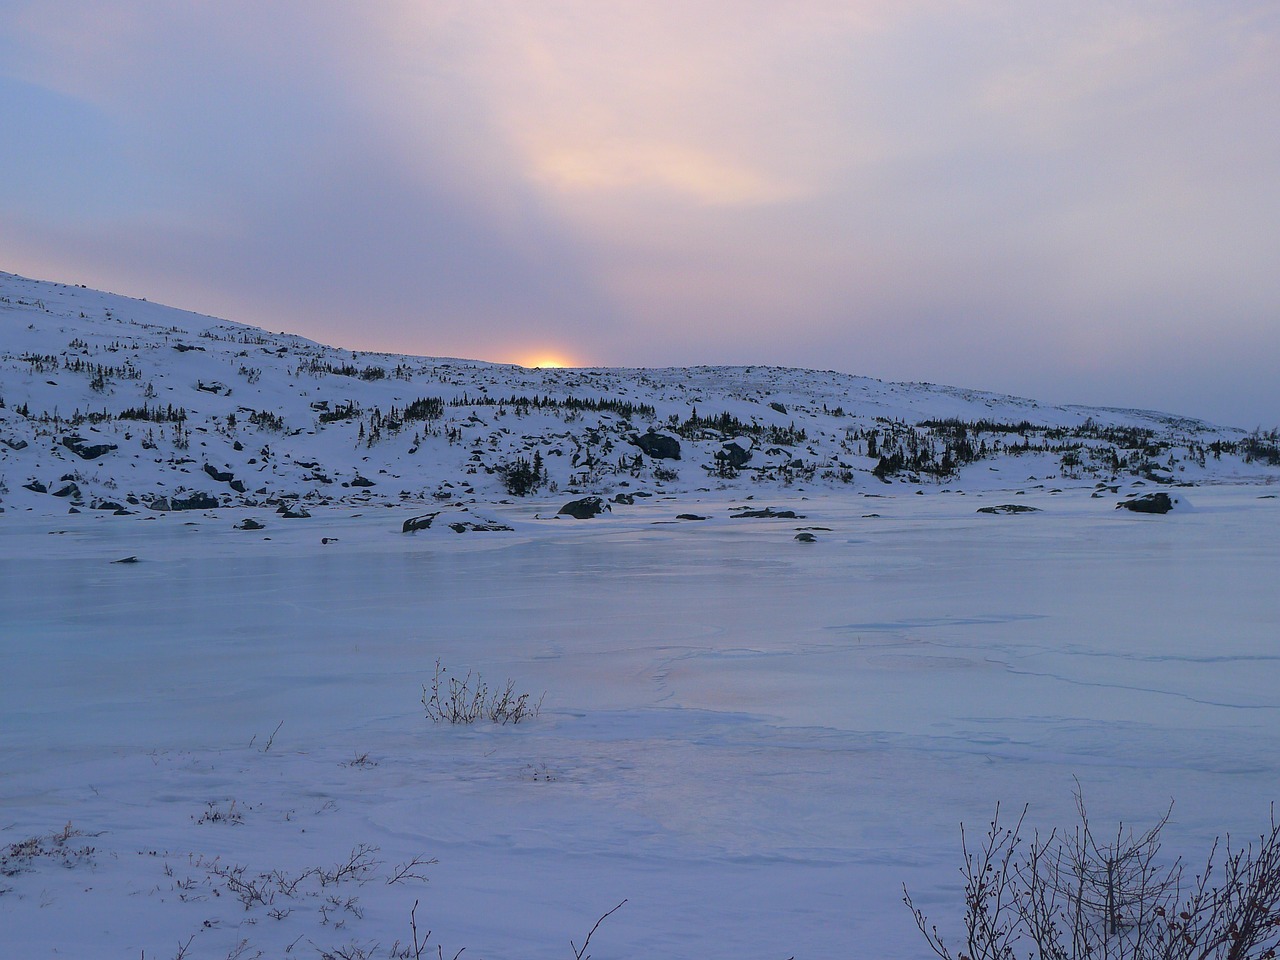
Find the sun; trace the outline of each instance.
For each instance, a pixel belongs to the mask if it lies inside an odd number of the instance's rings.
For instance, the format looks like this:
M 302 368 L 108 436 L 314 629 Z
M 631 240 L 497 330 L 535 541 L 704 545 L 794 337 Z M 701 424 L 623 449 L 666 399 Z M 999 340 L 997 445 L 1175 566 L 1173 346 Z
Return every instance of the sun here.
M 573 366 L 572 362 L 560 355 L 545 353 L 538 353 L 522 361 L 520 365 L 534 369 L 558 369 Z

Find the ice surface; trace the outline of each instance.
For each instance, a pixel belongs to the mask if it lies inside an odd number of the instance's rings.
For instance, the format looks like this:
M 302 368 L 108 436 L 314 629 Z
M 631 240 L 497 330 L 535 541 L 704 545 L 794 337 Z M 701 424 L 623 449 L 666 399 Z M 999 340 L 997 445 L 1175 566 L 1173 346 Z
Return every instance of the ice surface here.
M 171 956 L 194 934 L 188 957 L 225 958 L 247 939 L 246 956 L 310 956 L 354 942 L 382 956 L 410 936 L 410 909 L 445 949 L 482 957 L 564 957 L 604 911 L 627 898 L 591 941 L 594 957 L 923 957 L 927 952 L 899 901 L 903 882 L 939 923 L 959 917 L 958 823 L 985 824 L 997 802 L 1031 805 L 1031 821 L 1047 827 L 1069 820 L 1077 778 L 1096 821 L 1146 823 L 1176 801 L 1166 844 L 1197 856 L 1217 832 L 1247 835 L 1263 828 L 1278 782 L 1280 505 L 1254 486 L 1194 489 L 1195 511 L 1156 517 L 1123 514 L 1082 487 L 1023 497 L 1044 513 L 991 517 L 973 513 L 1000 495 L 769 498 L 807 519 L 731 521 L 728 493 L 649 502 L 588 522 L 540 521 L 556 504 L 525 502 L 491 508 L 515 533 L 427 539 L 398 533 L 407 510 L 327 510 L 304 524 L 248 533 L 231 527 L 246 511 L 140 517 L 8 515 L 0 542 L 0 845 L 58 832 L 70 821 L 94 854 L 69 868 L 44 860 L 0 882 L 0 923 L 7 956 Z M 418 702 L 436 660 L 546 697 L 537 719 L 514 727 L 432 725 Z M 346 859 L 359 843 L 379 847 L 377 880 L 315 889 L 291 899 L 246 910 L 209 863 L 299 873 Z M 391 867 L 418 855 L 437 859 L 424 883 L 385 883 Z M 702 524 L 654 524 L 689 510 L 711 517 Z M 818 527 L 816 544 L 794 543 L 796 527 Z

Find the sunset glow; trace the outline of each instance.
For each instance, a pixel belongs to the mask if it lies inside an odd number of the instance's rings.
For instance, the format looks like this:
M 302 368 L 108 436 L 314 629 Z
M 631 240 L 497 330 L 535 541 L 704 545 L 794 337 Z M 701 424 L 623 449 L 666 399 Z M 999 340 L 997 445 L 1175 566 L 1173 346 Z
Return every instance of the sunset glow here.
M 1249 427 L 1276 422 L 1280 390 L 1271 359 L 1280 354 L 1280 273 L 1274 269 L 1280 158 L 1280 10 L 1273 3 L 1041 4 L 803 0 L 794 4 L 603 4 L 577 0 L 428 4 L 394 0 L 372 15 L 343 4 L 175 5 L 161 17 L 147 0 L 116 0 L 105 17 L 87 0 L 0 3 L 0 119 L 23 135 L 0 149 L 0 269 L 130 294 L 354 348 L 517 362 L 532 367 L 769 363 L 984 388 L 1047 400 L 1161 409 Z
M 516 361 L 521 366 L 533 369 L 555 369 L 571 367 L 577 365 L 562 354 L 545 352 L 537 352 Z

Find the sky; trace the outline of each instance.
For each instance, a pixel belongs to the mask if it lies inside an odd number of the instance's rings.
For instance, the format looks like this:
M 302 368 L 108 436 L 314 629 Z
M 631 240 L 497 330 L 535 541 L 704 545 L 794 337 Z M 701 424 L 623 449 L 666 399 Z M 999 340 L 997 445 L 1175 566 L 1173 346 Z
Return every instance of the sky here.
M 357 349 L 518 362 L 619 366 L 768 363 L 997 390 L 1057 402 L 1161 409 L 1248 428 L 1280 426 L 1280 6 L 1272 2 L 934 0 L 682 0 L 426 0 L 377 2 L 201 0 L 0 0 L 0 270 L 138 296 Z

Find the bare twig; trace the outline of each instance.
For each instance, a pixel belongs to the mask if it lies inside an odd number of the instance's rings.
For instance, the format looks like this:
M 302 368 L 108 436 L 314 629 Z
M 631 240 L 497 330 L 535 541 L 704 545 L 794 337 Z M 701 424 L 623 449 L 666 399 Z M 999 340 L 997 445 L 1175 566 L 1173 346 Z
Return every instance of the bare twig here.
M 586 952 L 591 938 L 605 919 L 618 910 L 628 901 L 624 898 L 620 903 L 602 915 L 597 921 L 585 938 L 581 948 L 577 947 L 571 939 L 570 944 L 575 956 L 575 960 L 590 960 L 589 956 Z

